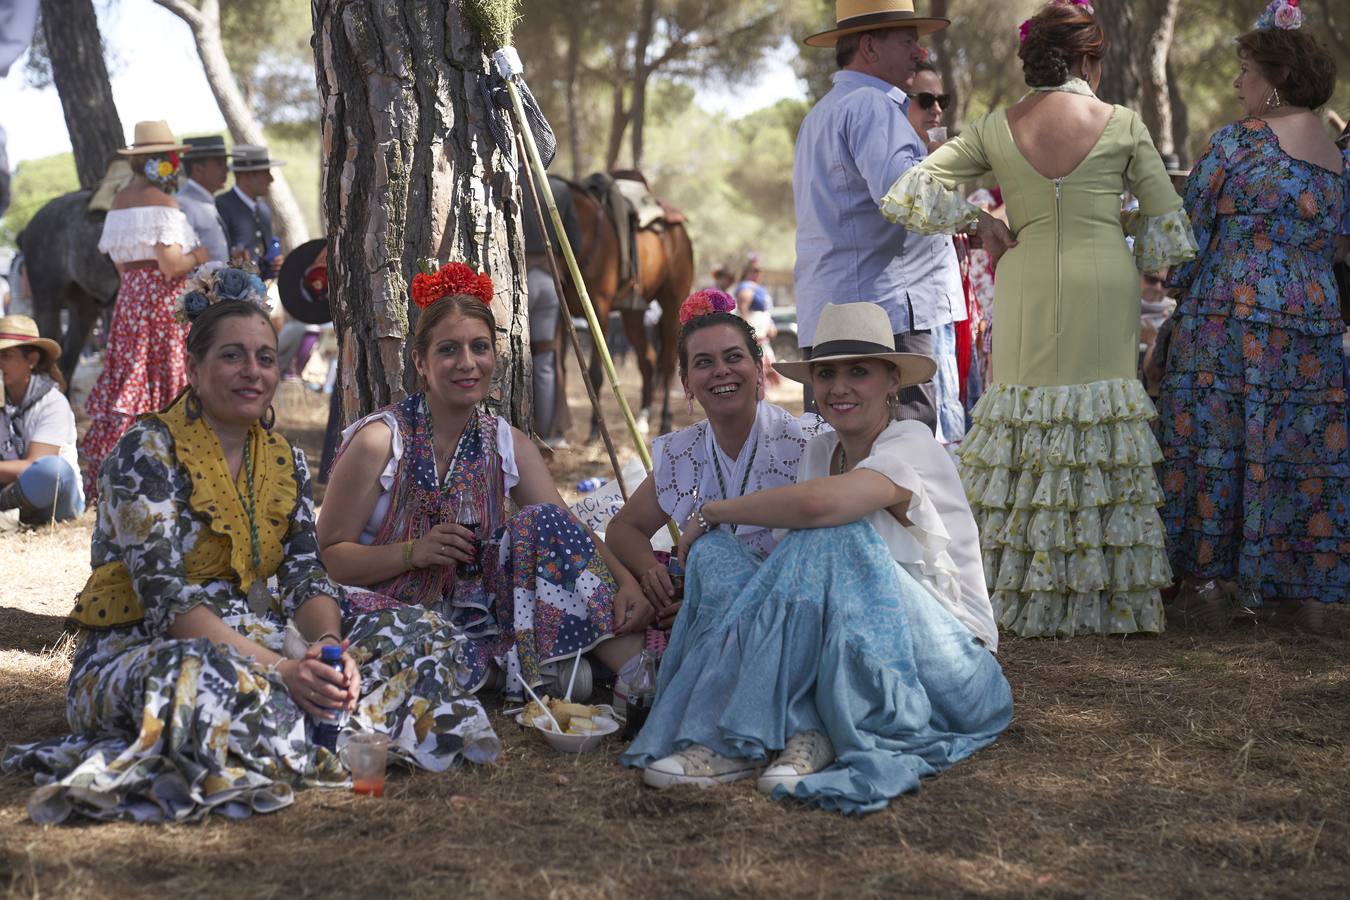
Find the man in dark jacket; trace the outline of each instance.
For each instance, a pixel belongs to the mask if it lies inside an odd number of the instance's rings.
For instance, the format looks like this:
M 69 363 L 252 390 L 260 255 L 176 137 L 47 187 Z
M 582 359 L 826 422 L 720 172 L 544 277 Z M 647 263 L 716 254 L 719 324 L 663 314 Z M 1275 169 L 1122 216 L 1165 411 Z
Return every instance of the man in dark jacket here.
M 273 179 L 270 169 L 283 165 L 284 161 L 270 159 L 266 146 L 241 144 L 235 146 L 231 168 L 235 175 L 235 187 L 217 196 L 215 202 L 224 226 L 231 259 L 237 261 L 241 258 L 255 264 L 263 278 L 273 278 L 281 265 L 279 246 L 274 245 L 272 210 L 265 199 Z

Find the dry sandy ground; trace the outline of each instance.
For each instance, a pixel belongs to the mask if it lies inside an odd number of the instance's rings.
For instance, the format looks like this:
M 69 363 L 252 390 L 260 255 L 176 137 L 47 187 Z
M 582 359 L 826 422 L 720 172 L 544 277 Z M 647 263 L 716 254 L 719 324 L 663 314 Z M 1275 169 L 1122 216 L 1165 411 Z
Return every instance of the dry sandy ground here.
M 496 721 L 507 748 L 499 765 L 444 774 L 397 773 L 382 801 L 336 792 L 302 792 L 293 808 L 245 822 L 159 827 L 112 824 L 36 827 L 23 810 L 32 783 L 21 777 L 0 777 L 0 890 L 16 896 L 224 895 L 291 898 L 309 894 L 532 895 L 556 897 L 879 896 L 1179 897 L 1216 894 L 1250 897 L 1343 897 L 1350 888 L 1350 669 L 1346 637 L 1300 636 L 1251 625 L 1217 636 L 1170 634 L 1158 638 L 1006 641 L 1000 655 L 1016 694 L 1016 721 L 998 743 L 877 814 L 857 820 L 767 800 L 746 783 L 711 791 L 651 792 L 614 764 L 618 742 L 584 758 L 555 754 L 503 718 Z M 62 732 L 68 644 L 63 644 L 61 622 L 86 574 L 90 519 L 45 532 L 0 536 L 0 744 L 54 736 Z M 602 450 L 562 453 L 555 462 L 561 483 L 604 471 Z M 284 421 L 305 427 L 304 398 L 296 398 Z M 309 446 L 314 432 L 297 427 L 294 437 Z

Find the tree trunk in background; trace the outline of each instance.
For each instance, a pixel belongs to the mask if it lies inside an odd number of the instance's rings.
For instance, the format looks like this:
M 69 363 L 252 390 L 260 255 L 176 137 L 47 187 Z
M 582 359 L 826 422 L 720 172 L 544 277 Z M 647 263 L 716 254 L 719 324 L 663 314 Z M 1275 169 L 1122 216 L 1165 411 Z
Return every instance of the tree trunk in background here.
M 932 34 L 929 39 L 932 45 L 944 89 L 951 97 L 950 108 L 944 109 L 943 123 L 953 136 L 959 132 L 962 118 L 963 98 L 961 94 L 955 66 L 949 51 L 950 44 L 945 28 Z M 930 15 L 940 18 L 950 18 L 948 0 L 933 0 L 929 5 Z
M 565 99 L 568 134 L 568 141 L 572 180 L 579 183 L 584 177 L 581 156 L 580 130 L 578 111 L 577 83 L 579 75 L 582 38 L 582 28 L 580 19 L 574 17 L 569 24 L 569 36 L 566 63 Z
M 224 51 L 220 33 L 219 0 L 201 0 L 199 8 L 183 0 L 155 0 L 158 4 L 172 12 L 188 24 L 192 32 L 206 78 L 235 143 L 263 145 L 266 141 L 262 129 L 240 90 Z M 309 240 L 308 229 L 298 204 L 281 170 L 274 168 L 269 196 L 274 215 L 274 227 L 287 251 Z
M 1166 68 L 1166 74 L 1169 100 L 1172 112 L 1172 129 L 1173 145 L 1183 167 L 1189 166 L 1192 158 L 1190 151 L 1190 130 L 1189 111 L 1183 94 L 1179 89 L 1173 67 L 1169 58 Z
M 1159 152 L 1163 154 L 1176 153 L 1167 66 L 1174 35 L 1174 28 L 1180 0 L 1152 0 L 1139 46 L 1144 49 L 1145 62 L 1141 90 L 1143 96 L 1142 113 Z
M 41 0 L 41 26 L 50 61 L 52 77 L 58 92 L 74 153 L 76 167 L 81 187 L 91 189 L 99 183 L 117 149 L 125 145 L 125 136 L 112 94 L 94 8 L 92 0 Z
M 618 159 L 622 149 L 623 137 L 627 128 L 630 116 L 624 105 L 624 87 L 621 83 L 611 87 L 611 115 L 609 136 L 605 159 L 605 171 L 612 171 L 617 167 Z
M 1144 47 L 1135 43 L 1136 27 L 1136 4 L 1124 2 L 1099 3 L 1095 13 L 1102 26 L 1109 42 L 1103 63 L 1103 74 L 1097 93 L 1101 100 L 1122 105 L 1138 111 L 1141 105 L 1142 60 L 1145 56 Z
M 648 83 L 651 72 L 648 61 L 648 52 L 655 28 L 656 0 L 644 0 L 635 43 L 633 82 L 633 94 L 630 110 L 632 129 L 631 142 L 632 168 L 640 171 L 643 163 L 645 130 L 645 103 Z
M 526 276 L 515 173 L 488 133 L 477 81 L 488 67 L 477 32 L 464 20 L 461 3 L 442 0 L 312 0 L 323 151 L 322 200 L 328 226 L 330 295 L 340 343 L 339 382 L 345 423 L 403 396 L 418 386 L 407 352 L 413 316 L 409 286 L 421 257 L 464 262 L 490 274 L 496 287 L 498 366 L 489 402 L 515 425 L 528 428 L 531 388 L 529 371 Z

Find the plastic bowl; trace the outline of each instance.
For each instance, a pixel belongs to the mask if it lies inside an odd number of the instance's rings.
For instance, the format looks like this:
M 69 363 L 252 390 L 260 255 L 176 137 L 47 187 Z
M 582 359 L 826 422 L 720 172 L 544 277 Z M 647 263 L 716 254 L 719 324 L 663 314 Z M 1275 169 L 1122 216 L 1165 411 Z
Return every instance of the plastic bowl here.
M 561 734 L 552 730 L 551 724 L 546 716 L 539 716 L 533 724 L 525 721 L 523 713 L 516 715 L 516 721 L 524 727 L 533 727 L 554 750 L 566 753 L 582 753 L 592 751 L 599 747 L 605 737 L 618 731 L 621 726 L 613 715 L 612 707 L 601 705 L 602 714 L 593 720 L 600 730 L 585 735 Z

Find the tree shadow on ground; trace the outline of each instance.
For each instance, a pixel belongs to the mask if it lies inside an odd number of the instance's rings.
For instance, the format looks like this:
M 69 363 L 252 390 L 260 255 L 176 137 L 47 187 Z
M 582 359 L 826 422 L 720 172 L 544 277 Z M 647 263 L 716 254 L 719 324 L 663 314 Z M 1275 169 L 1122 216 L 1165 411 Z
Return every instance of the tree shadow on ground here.
M 0 607 L 0 651 L 9 650 L 38 654 L 58 643 L 65 631 L 65 617 L 39 614 L 9 607 Z

